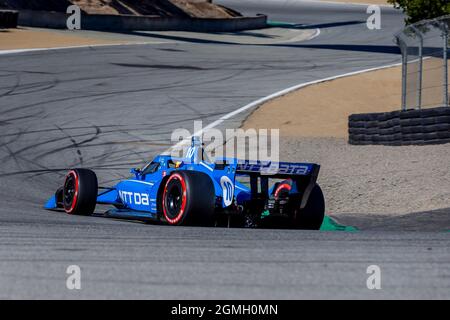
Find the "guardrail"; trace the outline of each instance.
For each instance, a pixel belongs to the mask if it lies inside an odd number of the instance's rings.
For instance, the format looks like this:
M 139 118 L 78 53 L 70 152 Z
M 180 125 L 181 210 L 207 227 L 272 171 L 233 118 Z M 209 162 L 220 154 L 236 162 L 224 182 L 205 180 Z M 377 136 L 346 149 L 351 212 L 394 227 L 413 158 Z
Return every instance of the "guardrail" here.
M 185 18 L 169 18 L 154 16 L 111 15 L 87 15 L 83 14 L 81 18 L 81 29 L 90 30 L 109 31 L 132 31 L 136 30 L 145 31 L 189 31 L 212 32 L 229 32 L 242 30 L 257 29 L 263 28 L 267 26 L 267 16 L 262 15 L 254 17 L 238 17 L 226 19 Z M 19 25 L 34 27 L 41 27 L 61 29 L 66 28 L 66 22 L 70 15 L 64 13 L 41 11 L 21 10 L 19 16 Z
M 0 28 L 16 28 L 18 23 L 18 11 L 8 10 L 0 10 Z

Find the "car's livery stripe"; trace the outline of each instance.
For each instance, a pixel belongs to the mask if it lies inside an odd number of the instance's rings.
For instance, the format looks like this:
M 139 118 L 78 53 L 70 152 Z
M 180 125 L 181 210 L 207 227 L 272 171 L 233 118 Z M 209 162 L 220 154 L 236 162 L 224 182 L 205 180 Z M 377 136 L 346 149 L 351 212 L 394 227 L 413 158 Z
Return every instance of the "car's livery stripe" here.
M 249 189 L 246 189 L 235 184 L 235 188 L 245 191 L 249 191 Z
M 214 171 L 214 169 L 210 167 L 206 164 L 204 162 L 200 162 L 200 165 L 204 166 L 206 168 L 211 171 Z

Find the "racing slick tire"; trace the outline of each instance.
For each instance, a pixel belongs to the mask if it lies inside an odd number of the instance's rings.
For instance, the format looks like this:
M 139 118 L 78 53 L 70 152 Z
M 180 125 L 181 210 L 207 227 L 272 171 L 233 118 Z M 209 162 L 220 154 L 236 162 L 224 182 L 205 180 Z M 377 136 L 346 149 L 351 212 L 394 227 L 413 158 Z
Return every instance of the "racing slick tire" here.
M 214 223 L 215 201 L 215 191 L 213 183 L 211 179 L 207 174 L 200 172 L 180 170 L 172 173 L 165 183 L 161 200 L 162 202 L 161 206 L 164 219 L 169 225 L 185 225 L 212 226 Z
M 294 217 L 294 224 L 298 229 L 315 230 L 319 230 L 323 222 L 325 214 L 325 201 L 323 193 L 319 185 L 317 183 L 310 194 L 308 201 L 306 205 L 303 209 L 296 210 Z
M 88 169 L 73 169 L 67 174 L 64 185 L 62 199 L 63 207 L 66 213 L 76 215 L 92 215 L 96 207 L 98 188 L 98 183 L 96 174 L 92 171 Z
M 296 229 L 315 230 L 319 230 L 323 222 L 325 214 L 325 201 L 323 193 L 319 185 L 317 183 L 311 192 L 306 205 L 302 210 L 300 207 L 301 203 L 301 199 L 296 197 L 289 200 L 288 209 L 290 218 L 289 221 L 289 225 L 292 229 L 292 225 Z M 288 197 L 291 189 L 292 180 L 286 180 L 279 183 L 275 186 L 274 197 L 277 199 Z

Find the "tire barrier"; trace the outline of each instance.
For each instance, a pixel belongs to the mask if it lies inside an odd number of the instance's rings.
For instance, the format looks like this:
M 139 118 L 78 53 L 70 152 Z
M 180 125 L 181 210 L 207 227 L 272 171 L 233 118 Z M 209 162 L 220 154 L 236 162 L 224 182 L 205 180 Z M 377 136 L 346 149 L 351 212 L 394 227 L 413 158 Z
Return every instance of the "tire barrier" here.
M 19 15 L 18 11 L 8 10 L 0 10 L 0 28 L 16 28 L 18 23 L 18 15 Z
M 441 144 L 450 142 L 450 107 L 441 107 L 429 109 L 398 111 L 380 113 L 360 114 L 354 114 L 349 116 L 349 144 L 356 145 L 387 145 L 392 146 L 413 145 Z

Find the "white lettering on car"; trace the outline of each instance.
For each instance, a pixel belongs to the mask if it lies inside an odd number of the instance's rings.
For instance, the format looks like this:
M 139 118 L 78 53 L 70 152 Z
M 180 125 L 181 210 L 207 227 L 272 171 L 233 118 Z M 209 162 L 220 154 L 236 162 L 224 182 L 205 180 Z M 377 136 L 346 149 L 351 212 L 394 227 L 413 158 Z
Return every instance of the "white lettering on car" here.
M 150 199 L 148 194 L 144 193 L 137 193 L 120 190 L 119 191 L 119 196 L 121 200 L 123 203 L 133 205 L 133 204 L 138 205 L 150 206 Z

